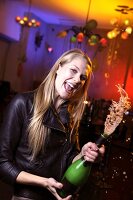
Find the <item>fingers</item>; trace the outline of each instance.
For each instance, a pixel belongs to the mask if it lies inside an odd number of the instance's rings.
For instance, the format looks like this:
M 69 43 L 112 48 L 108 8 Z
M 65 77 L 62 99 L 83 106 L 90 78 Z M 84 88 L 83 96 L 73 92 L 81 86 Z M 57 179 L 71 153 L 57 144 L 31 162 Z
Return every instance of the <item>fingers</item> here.
M 58 182 L 53 178 L 49 178 L 48 180 L 49 182 L 49 186 L 54 187 L 60 189 L 63 187 L 62 183 Z
M 84 156 L 84 159 L 91 162 L 98 162 L 103 156 L 105 151 L 105 147 L 103 146 L 99 148 L 98 148 L 96 144 L 91 142 L 89 142 L 83 146 L 81 151 L 81 155 Z
M 105 152 L 105 146 L 103 144 L 99 149 L 100 154 L 103 156 Z
M 57 200 L 71 200 L 72 198 L 72 196 L 70 195 L 65 198 L 61 198 L 57 193 L 53 196 L 55 196 Z
M 69 200 L 73 197 L 70 195 L 65 198 L 61 198 L 58 194 L 56 190 L 59 189 L 60 189 L 64 186 L 59 182 L 58 182 L 53 178 L 49 178 L 48 180 L 48 184 L 47 189 L 55 196 L 57 200 Z

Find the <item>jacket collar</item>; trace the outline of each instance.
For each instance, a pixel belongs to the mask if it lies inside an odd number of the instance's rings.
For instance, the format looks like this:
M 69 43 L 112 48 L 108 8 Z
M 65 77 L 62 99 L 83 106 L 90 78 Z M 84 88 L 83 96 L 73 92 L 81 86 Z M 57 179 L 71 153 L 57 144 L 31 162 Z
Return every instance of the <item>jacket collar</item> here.
M 68 104 L 64 103 L 61 107 L 59 112 L 58 114 L 54 106 L 52 104 L 49 108 L 44 115 L 43 119 L 43 123 L 46 127 L 55 129 L 65 133 L 67 132 L 67 128 L 70 122 L 70 115 L 68 111 Z

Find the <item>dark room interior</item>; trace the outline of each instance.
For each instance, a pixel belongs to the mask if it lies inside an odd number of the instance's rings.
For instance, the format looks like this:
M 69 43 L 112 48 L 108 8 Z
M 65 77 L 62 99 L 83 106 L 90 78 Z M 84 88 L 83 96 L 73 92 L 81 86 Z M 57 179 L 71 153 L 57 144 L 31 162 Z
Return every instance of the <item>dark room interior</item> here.
M 120 84 L 127 93 L 131 104 L 130 110 L 124 114 L 123 119 L 109 139 L 104 143 L 106 151 L 102 160 L 92 166 L 91 172 L 85 185 L 78 190 L 74 195 L 73 200 L 133 200 L 133 91 L 133 24 L 133 5 L 132 0 L 120 0 L 116 2 L 101 0 L 102 1 L 94 0 L 73 2 L 64 0 L 59 3 L 55 1 L 46 2 L 39 0 L 0 0 L 0 16 L 1 20 L 0 31 L 0 125 L 1 125 L 6 108 L 15 95 L 22 92 L 26 92 L 37 88 L 49 71 L 58 57 L 64 52 L 70 49 L 79 48 L 88 54 L 92 61 L 93 75 L 90 84 L 86 106 L 80 125 L 79 132 L 79 144 L 81 148 L 86 142 L 91 141 L 95 142 L 97 138 L 104 130 L 104 123 L 109 112 L 109 108 L 113 100 L 118 102 L 119 96 L 116 85 Z M 10 200 L 12 195 L 13 190 L 11 186 L 1 181 L 0 182 L 0 200 Z M 25 16 L 36 20 L 26 22 L 21 16 Z

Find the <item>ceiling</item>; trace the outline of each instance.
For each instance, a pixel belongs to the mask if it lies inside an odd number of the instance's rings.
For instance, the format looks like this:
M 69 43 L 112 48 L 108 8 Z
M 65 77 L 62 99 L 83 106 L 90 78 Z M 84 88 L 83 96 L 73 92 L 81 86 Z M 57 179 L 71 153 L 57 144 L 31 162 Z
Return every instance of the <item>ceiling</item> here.
M 32 12 L 48 23 L 55 24 L 69 25 L 71 26 L 75 25 L 77 26 L 84 25 L 87 20 L 91 19 L 95 19 L 98 23 L 98 28 L 108 28 L 112 27 L 111 22 L 110 24 L 111 19 L 115 18 L 116 16 L 118 19 L 125 18 L 132 18 L 133 21 L 133 10 L 128 11 L 128 14 L 122 14 L 121 12 L 114 10 L 117 9 L 121 9 L 123 8 L 118 6 L 128 6 L 129 8 L 133 8 L 133 0 L 74 0 L 43 0 L 25 0 L 29 5 L 30 3 L 30 11 Z

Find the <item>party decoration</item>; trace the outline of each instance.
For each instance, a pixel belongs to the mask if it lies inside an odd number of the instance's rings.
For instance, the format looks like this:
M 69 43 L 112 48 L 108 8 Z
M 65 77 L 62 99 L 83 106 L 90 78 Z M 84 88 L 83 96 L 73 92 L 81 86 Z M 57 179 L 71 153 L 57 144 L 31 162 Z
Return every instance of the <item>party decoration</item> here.
M 64 31 L 60 31 L 59 34 L 58 32 L 56 36 L 60 38 L 66 37 L 67 36 L 67 32 L 69 31 L 65 30 Z
M 90 31 L 96 28 L 98 24 L 96 20 L 92 19 L 90 20 L 86 23 L 86 24 L 84 28 L 86 32 Z
M 50 45 L 47 50 L 48 50 L 49 54 L 50 53 L 54 50 L 53 49 Z
M 15 17 L 15 21 L 21 25 L 23 27 L 30 27 L 28 28 L 33 27 L 35 28 L 40 26 L 41 25 L 40 21 L 37 20 L 33 18 L 31 18 L 31 1 L 33 0 L 29 0 L 28 12 L 27 13 L 24 17 L 17 16 Z
M 93 46 L 96 45 L 99 41 L 99 37 L 96 35 L 91 35 L 88 41 L 88 43 L 91 45 L 89 46 Z
M 81 32 L 80 31 L 77 35 L 77 41 L 79 42 L 83 42 L 84 36 L 85 35 Z
M 121 38 L 125 40 L 127 39 L 129 35 L 127 35 L 129 34 L 125 31 L 121 33 Z
M 105 38 L 101 38 L 99 42 L 100 43 L 102 47 L 106 47 L 107 45 L 107 39 Z
M 70 40 L 71 43 L 75 43 L 77 40 L 78 39 L 74 36 L 73 35 L 70 39 Z
M 132 32 L 132 28 L 133 24 L 131 22 L 131 20 L 127 19 L 129 18 L 126 18 L 122 20 L 121 19 L 119 20 L 116 18 L 113 19 L 109 22 L 115 27 L 112 30 L 107 33 L 107 37 L 110 39 L 116 38 L 116 37 L 120 35 L 120 38 L 124 40 L 128 39 L 128 38 Z M 121 13 L 122 14 L 128 14 L 133 11 L 133 8 L 131 8 L 128 6 L 122 5 L 118 5 L 116 9 L 115 9 L 116 11 Z
M 38 49 L 41 45 L 43 39 L 43 35 L 41 35 L 40 31 L 37 31 L 35 37 L 35 42 L 34 40 L 35 44 L 35 50 L 37 50 L 37 47 Z
M 100 44 L 102 47 L 102 49 L 107 46 L 107 40 L 100 35 L 99 35 L 96 33 L 95 32 L 96 27 L 97 29 L 98 23 L 95 19 L 89 19 L 89 14 L 90 10 L 91 0 L 89 0 L 86 19 L 85 22 L 86 23 L 82 26 L 77 26 L 75 25 L 71 27 L 66 30 L 63 30 L 58 33 L 57 34 L 56 36 L 60 38 L 63 38 L 67 36 L 68 32 L 72 32 L 72 36 L 70 38 L 70 44 L 73 43 L 77 43 L 77 47 L 79 47 L 80 48 L 82 43 L 85 42 L 87 42 L 88 45 L 93 46 L 98 45 L 98 48 Z M 103 39 L 102 41 L 100 40 Z
M 29 17 L 25 16 L 24 17 L 16 16 L 15 20 L 17 20 L 15 21 L 21 25 L 21 26 L 34 27 L 34 28 L 39 27 L 41 23 L 38 21 L 34 19 L 30 19 Z
M 46 50 L 49 52 L 47 53 L 52 53 L 53 51 L 53 47 L 51 46 L 46 42 L 45 44 Z
M 98 44 L 100 40 L 103 37 L 99 35 L 92 32 L 94 28 L 95 29 L 96 28 L 98 24 L 96 20 L 92 19 L 91 20 L 87 20 L 85 25 L 83 27 L 73 26 L 69 29 L 61 31 L 59 33 L 58 32 L 56 36 L 60 38 L 63 38 L 67 36 L 68 32 L 72 31 L 73 33 L 72 37 L 70 38 L 70 42 L 72 43 L 79 42 L 77 43 L 81 43 L 83 42 L 85 38 L 87 38 L 88 44 L 92 46 Z

